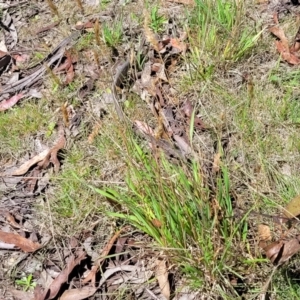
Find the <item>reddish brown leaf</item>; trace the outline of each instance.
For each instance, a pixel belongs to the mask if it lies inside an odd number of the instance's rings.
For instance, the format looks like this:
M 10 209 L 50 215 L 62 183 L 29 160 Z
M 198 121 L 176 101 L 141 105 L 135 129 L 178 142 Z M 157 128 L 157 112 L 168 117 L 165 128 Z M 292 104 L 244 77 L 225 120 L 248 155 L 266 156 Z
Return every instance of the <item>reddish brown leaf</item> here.
M 65 53 L 66 60 L 59 66 L 52 71 L 57 72 L 58 72 L 66 70 L 66 71 L 70 68 L 72 64 L 72 60 L 71 55 L 67 50 Z
M 281 42 L 284 49 L 289 52 L 289 44 L 288 39 L 287 39 L 283 30 L 283 29 L 277 26 L 275 26 L 270 28 L 269 27 L 269 31 L 275 35 L 275 36 L 279 38 Z
M 286 49 L 281 41 L 275 41 L 275 44 L 278 51 L 281 55 L 282 59 L 293 65 L 298 65 L 300 63 L 300 59 L 295 55 L 291 53 L 290 53 L 289 49 Z
M 90 28 L 94 28 L 95 24 L 94 26 L 94 22 L 89 21 L 83 24 L 80 22 L 78 22 L 75 26 L 76 29 L 79 30 Z
M 55 145 L 52 147 L 44 159 L 38 164 L 39 168 L 45 169 L 46 168 L 47 168 L 50 163 L 51 162 L 54 166 L 54 172 L 56 173 L 58 172 L 60 167 L 60 163 L 57 157 L 58 151 L 64 148 L 66 141 L 64 130 L 65 129 L 61 126 L 60 125 L 59 134 L 59 138 Z
M 68 281 L 68 278 L 70 274 L 76 265 L 77 266 L 86 256 L 86 254 L 83 250 L 79 249 L 75 254 L 75 255 L 71 254 L 67 259 L 67 264 L 64 270 L 62 270 L 60 274 L 56 277 L 48 289 L 46 290 L 41 294 L 36 295 L 35 300 L 46 300 L 55 298 L 59 292 L 61 287 L 64 283 Z
M 282 249 L 284 243 L 281 241 L 279 242 L 274 242 L 269 245 L 268 246 L 264 248 L 265 253 L 266 251 L 266 256 L 270 259 L 273 264 Z
M 74 70 L 74 66 L 72 64 L 67 71 L 67 73 L 65 81 L 65 83 L 63 84 L 67 85 L 73 81 L 75 74 Z
M 0 102 L 0 111 L 4 111 L 10 108 L 16 104 L 24 95 L 25 94 L 21 93 L 16 95 L 15 95 L 9 99 L 4 101 Z
M 40 248 L 42 246 L 38 243 L 35 243 L 17 234 L 16 234 L 5 232 L 0 231 L 0 241 L 10 244 L 13 244 L 25 252 L 33 252 Z
M 184 55 L 187 49 L 187 44 L 183 42 L 178 39 L 174 38 L 171 38 L 170 41 L 171 46 L 177 49 L 181 52 L 183 52 Z

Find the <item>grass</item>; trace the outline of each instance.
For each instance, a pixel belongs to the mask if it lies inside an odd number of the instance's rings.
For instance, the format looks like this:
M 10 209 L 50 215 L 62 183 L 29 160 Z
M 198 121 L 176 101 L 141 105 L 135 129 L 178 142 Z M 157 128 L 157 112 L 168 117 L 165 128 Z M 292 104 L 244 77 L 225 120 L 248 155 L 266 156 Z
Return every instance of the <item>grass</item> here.
M 5 159 L 19 157 L 28 150 L 30 137 L 39 133 L 46 140 L 52 138 L 57 117 L 52 115 L 68 98 L 84 115 L 79 137 L 71 141 L 61 155 L 63 163 L 60 173 L 51 177 L 51 189 L 45 193 L 46 204 L 39 207 L 43 218 L 47 219 L 51 214 L 52 229 L 60 239 L 69 237 L 86 228 L 96 219 L 103 218 L 101 234 L 106 235 L 105 227 L 116 222 L 128 224 L 152 238 L 153 248 L 162 251 L 168 256 L 170 265 L 175 265 L 187 285 L 212 298 L 236 299 L 243 293 L 250 297 L 257 295 L 272 270 L 272 266 L 264 257 L 257 243 L 257 224 L 272 221 L 262 217 L 261 212 L 276 216 L 288 201 L 300 193 L 299 162 L 300 141 L 299 124 L 300 117 L 299 94 L 299 71 L 279 61 L 270 34 L 259 24 L 246 16 L 253 8 L 251 3 L 231 0 L 196 0 L 193 10 L 186 6 L 180 16 L 173 16 L 175 25 L 184 24 L 188 36 L 189 52 L 180 60 L 177 71 L 168 78 L 179 100 L 191 99 L 208 130 L 197 132 L 192 127 L 187 129 L 195 155 L 188 163 L 183 160 L 174 165 L 161 153 L 150 154 L 147 143 L 132 133 L 131 127 L 120 124 L 113 114 L 111 106 L 105 107 L 107 114 L 101 119 L 89 106 L 95 96 L 96 100 L 107 88 L 104 78 L 111 78 L 111 73 L 101 65 L 101 77 L 95 91 L 84 101 L 80 100 L 76 93 L 85 79 L 80 73 L 69 87 L 59 88 L 49 76 L 45 85 L 48 90 L 49 101 L 26 102 L 2 114 L 0 120 L 1 154 Z M 299 296 L 299 285 L 293 274 L 300 271 L 295 259 L 276 272 L 269 289 L 270 293 L 280 299 L 294 299 Z M 115 48 L 126 57 L 128 49 L 122 45 L 128 37 L 127 27 L 120 21 L 116 21 L 111 25 L 101 24 L 102 42 L 109 48 Z M 155 127 L 156 120 L 149 112 L 148 106 L 137 96 L 129 94 L 123 107 L 130 121 L 142 120 Z M 163 3 L 158 2 L 147 6 L 150 17 L 149 27 L 156 33 L 163 35 L 166 23 L 171 17 Z M 95 41 L 94 32 L 82 36 L 75 48 L 80 55 L 86 50 L 99 48 Z M 138 12 L 132 3 L 127 2 L 118 15 L 126 16 L 126 8 L 135 20 L 142 26 L 143 12 Z M 213 173 L 211 169 L 215 154 L 222 153 L 219 172 Z M 138 52 L 137 57 L 137 71 L 141 71 L 148 57 Z M 101 130 L 90 145 L 88 137 L 97 121 Z M 135 40 L 142 40 L 142 28 L 130 35 L 133 45 Z M 99 61 L 110 61 L 109 52 L 100 50 Z M 247 74 L 252 76 L 251 82 L 245 79 Z
M 24 151 L 24 146 L 28 140 L 35 134 L 39 131 L 41 135 L 47 131 L 47 126 L 51 119 L 51 116 L 47 110 L 44 105 L 47 100 L 43 99 L 36 103 L 28 102 L 27 101 L 23 103 L 18 107 L 15 107 L 4 113 L 2 113 L 0 120 L 0 134 L 1 138 L 0 147 L 0 154 L 2 155 L 7 154 L 8 150 L 9 150 L 11 157 L 19 157 Z

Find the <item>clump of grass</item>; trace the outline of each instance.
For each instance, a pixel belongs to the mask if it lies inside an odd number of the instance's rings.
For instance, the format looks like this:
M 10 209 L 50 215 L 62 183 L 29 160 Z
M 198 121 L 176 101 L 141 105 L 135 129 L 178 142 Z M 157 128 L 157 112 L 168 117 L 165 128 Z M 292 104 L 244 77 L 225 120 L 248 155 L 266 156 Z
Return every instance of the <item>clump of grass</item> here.
M 0 120 L 0 134 L 1 138 L 0 147 L 0 154 L 7 154 L 8 151 L 15 154 L 23 150 L 25 146 L 25 140 L 38 132 L 42 132 L 47 130 L 47 126 L 52 116 L 47 113 L 46 104 L 44 100 L 39 100 L 39 106 L 34 103 L 29 103 L 19 104 L 2 114 Z
M 103 40 L 107 46 L 111 47 L 115 47 L 119 44 L 121 43 L 123 34 L 122 24 L 121 21 L 118 21 L 111 25 L 105 24 L 104 23 L 102 28 Z
M 156 33 L 160 33 L 164 30 L 164 26 L 167 22 L 168 21 L 166 17 L 162 15 L 159 15 L 158 10 L 158 5 L 157 7 L 156 5 L 152 7 L 150 11 L 150 20 L 149 25 L 152 30 Z
M 190 39 L 192 49 L 199 48 L 201 51 L 191 52 L 197 55 L 193 58 L 199 61 L 204 60 L 216 63 L 216 57 L 217 60 L 232 61 L 236 61 L 242 58 L 256 43 L 262 32 L 256 32 L 256 28 L 251 27 L 245 23 L 244 12 L 245 14 L 244 3 L 241 1 L 236 1 L 232 0 L 228 1 L 218 0 L 196 0 L 196 6 L 190 17 L 189 22 L 190 32 L 192 32 Z
M 205 185 L 198 162 L 192 162 L 188 167 L 184 164 L 175 166 L 162 156 L 158 160 L 143 151 L 139 145 L 133 141 L 132 145 L 128 147 L 128 173 L 126 179 L 127 188 L 119 188 L 113 187 L 105 189 L 92 188 L 98 193 L 117 203 L 126 209 L 126 212 L 111 212 L 110 215 L 124 220 L 152 237 L 159 246 L 165 249 L 171 259 L 180 265 L 184 273 L 194 279 L 194 284 L 198 285 L 205 281 L 204 274 L 209 275 L 211 279 L 216 277 L 226 270 L 228 271 L 234 263 L 236 253 L 232 250 L 235 239 L 239 239 L 241 243 L 247 234 L 247 229 L 244 222 L 237 223 L 233 222 L 233 212 L 231 203 L 229 178 L 227 169 L 224 167 L 221 174 L 216 183 L 217 188 L 213 193 Z

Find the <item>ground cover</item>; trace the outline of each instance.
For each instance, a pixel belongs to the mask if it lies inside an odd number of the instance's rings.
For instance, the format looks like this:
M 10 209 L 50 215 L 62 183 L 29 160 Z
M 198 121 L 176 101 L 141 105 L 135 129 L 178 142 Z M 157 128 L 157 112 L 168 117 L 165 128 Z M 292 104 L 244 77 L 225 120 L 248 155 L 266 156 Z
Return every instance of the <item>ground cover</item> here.
M 0 159 L 1 163 L 0 200 L 1 298 L 8 299 L 293 299 L 299 297 L 299 221 L 297 217 L 300 213 L 299 140 L 299 11 L 298 1 L 245 1 L 200 0 L 144 1 L 48 0 L 44 1 L 1 1 L 0 88 Z

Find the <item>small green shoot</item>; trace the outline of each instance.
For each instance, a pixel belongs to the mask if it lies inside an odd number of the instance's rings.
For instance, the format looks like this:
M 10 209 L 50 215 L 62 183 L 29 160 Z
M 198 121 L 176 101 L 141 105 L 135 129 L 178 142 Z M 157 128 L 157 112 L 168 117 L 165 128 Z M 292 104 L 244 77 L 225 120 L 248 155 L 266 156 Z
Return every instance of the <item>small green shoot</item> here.
M 151 8 L 150 15 L 150 27 L 155 33 L 159 33 L 163 31 L 164 30 L 164 26 L 168 21 L 166 17 L 158 14 L 158 6 L 155 6 Z
M 18 280 L 15 280 L 15 283 L 20 286 L 23 287 L 24 291 L 28 291 L 30 289 L 34 289 L 36 286 L 36 282 L 33 281 L 33 275 L 31 274 L 30 273 L 27 277 L 25 276 Z

